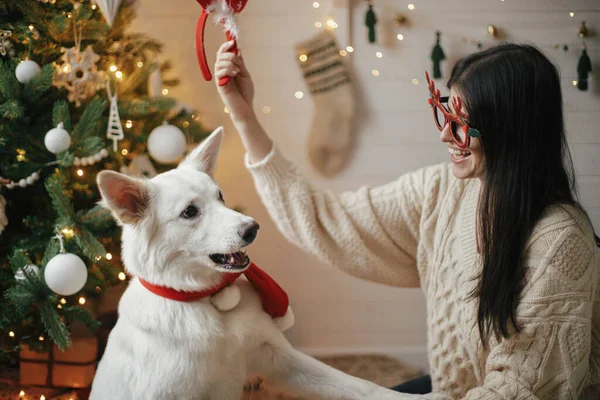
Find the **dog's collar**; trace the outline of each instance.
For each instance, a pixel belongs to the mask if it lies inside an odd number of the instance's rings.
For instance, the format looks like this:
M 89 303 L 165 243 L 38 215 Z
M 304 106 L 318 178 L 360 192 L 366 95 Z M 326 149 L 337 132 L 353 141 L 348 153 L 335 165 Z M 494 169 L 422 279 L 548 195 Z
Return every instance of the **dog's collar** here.
M 253 263 L 251 261 L 248 268 L 242 272 L 230 273 L 223 273 L 221 282 L 212 288 L 194 292 L 177 290 L 172 288 L 153 284 L 139 278 L 140 283 L 151 292 L 159 296 L 169 299 L 182 302 L 191 302 L 212 295 L 235 281 L 243 273 L 259 295 L 264 310 L 273 317 L 282 317 L 286 314 L 289 304 L 289 299 L 285 291 L 265 272 Z
M 242 272 L 236 273 L 223 273 L 221 282 L 214 287 L 200 291 L 183 291 L 163 286 L 153 284 L 140 278 L 138 279 L 142 285 L 151 292 L 159 296 L 172 300 L 183 302 L 189 302 L 201 299 L 209 296 L 217 292 L 232 283 L 241 276 Z

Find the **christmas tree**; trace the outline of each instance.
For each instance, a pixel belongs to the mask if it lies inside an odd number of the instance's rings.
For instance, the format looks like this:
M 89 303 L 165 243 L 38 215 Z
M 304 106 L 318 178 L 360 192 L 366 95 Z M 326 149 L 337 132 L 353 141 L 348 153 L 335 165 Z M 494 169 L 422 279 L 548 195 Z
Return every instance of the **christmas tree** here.
M 176 80 L 161 81 L 161 75 L 171 66 L 155 61 L 162 45 L 146 36 L 126 31 L 134 16 L 134 0 L 79 1 L 59 0 L 0 0 L 0 242 L 0 363 L 14 357 L 23 344 L 42 351 L 53 342 L 63 349 L 70 345 L 70 328 L 74 322 L 82 322 L 92 330 L 99 326 L 93 315 L 83 304 L 102 295 L 105 289 L 126 278 L 119 261 L 119 230 L 108 212 L 98 205 L 99 195 L 95 181 L 96 173 L 103 169 L 111 169 L 129 173 L 149 175 L 173 167 L 155 162 L 172 163 L 182 156 L 188 142 L 199 142 L 206 134 L 199 123 L 199 114 L 168 97 L 168 87 L 177 84 Z M 149 148 L 155 163 L 144 156 Z

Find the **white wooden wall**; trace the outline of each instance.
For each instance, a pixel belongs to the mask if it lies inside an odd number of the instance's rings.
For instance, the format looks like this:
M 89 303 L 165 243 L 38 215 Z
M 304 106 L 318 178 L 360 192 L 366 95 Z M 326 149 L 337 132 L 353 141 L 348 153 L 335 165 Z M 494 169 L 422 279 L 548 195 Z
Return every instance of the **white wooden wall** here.
M 441 144 L 428 107 L 424 71 L 431 68 L 429 57 L 437 29 L 442 32 L 442 44 L 448 59 L 442 65 L 446 79 L 455 60 L 477 49 L 469 40 L 481 41 L 486 48 L 495 42 L 486 35 L 488 24 L 494 24 L 509 41 L 531 42 L 542 48 L 561 69 L 568 135 L 579 180 L 582 201 L 600 232 L 600 32 L 600 0 L 413 0 L 414 11 L 407 9 L 410 1 L 374 0 L 378 21 L 379 45 L 368 45 L 363 24 L 366 2 L 359 0 L 321 0 L 319 9 L 313 9 L 312 0 L 251 0 L 240 18 L 242 48 L 256 85 L 256 109 L 264 126 L 285 154 L 299 164 L 317 187 L 340 191 L 389 182 L 404 173 L 426 165 L 448 160 L 445 146 Z M 403 290 L 364 282 L 322 265 L 285 241 L 273 225 L 257 196 L 249 174 L 243 167 L 243 149 L 212 83 L 204 82 L 198 69 L 194 49 L 194 27 L 201 8 L 192 0 L 140 0 L 139 15 L 132 29 L 146 32 L 166 43 L 162 58 L 171 60 L 183 84 L 169 93 L 201 110 L 206 126 L 225 125 L 227 135 L 217 174 L 229 204 L 242 207 L 261 224 L 260 235 L 249 251 L 255 261 L 274 276 L 290 294 L 298 323 L 287 335 L 295 346 L 311 353 L 363 352 L 378 351 L 396 354 L 420 365 L 425 365 L 425 303 L 419 290 Z M 305 144 L 313 110 L 312 103 L 295 58 L 294 44 L 316 33 L 315 21 L 325 22 L 329 15 L 339 23 L 337 34 L 341 47 L 351 43 L 356 52 L 345 58 L 354 75 L 358 94 L 357 145 L 352 163 L 336 179 L 322 180 L 307 162 Z M 588 92 L 581 92 L 572 86 L 581 49 L 577 34 L 582 19 L 597 34 L 587 41 L 595 72 Z M 207 52 L 213 55 L 224 37 L 219 27 L 207 26 Z M 409 25 L 397 27 L 391 21 L 397 12 L 408 17 Z M 299 90 L 306 94 L 300 101 L 293 95 Z M 271 108 L 270 114 L 260 112 L 265 105 Z M 561 50 L 564 43 L 570 47 L 568 53 Z M 398 32 L 404 35 L 403 42 L 396 39 Z M 377 51 L 384 53 L 381 60 L 374 55 Z M 374 68 L 380 72 L 378 77 L 371 75 Z

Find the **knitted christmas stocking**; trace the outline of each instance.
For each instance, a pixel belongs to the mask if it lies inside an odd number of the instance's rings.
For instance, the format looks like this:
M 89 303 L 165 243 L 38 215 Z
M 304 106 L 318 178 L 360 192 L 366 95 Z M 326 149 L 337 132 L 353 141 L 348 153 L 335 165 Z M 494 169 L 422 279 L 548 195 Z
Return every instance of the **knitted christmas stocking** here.
M 331 176 L 337 173 L 346 164 L 350 152 L 352 124 L 354 113 L 354 95 L 349 74 L 341 56 L 334 35 L 327 30 L 323 31 L 307 41 L 296 44 L 297 57 L 300 67 L 314 100 L 314 117 L 308 139 L 308 155 L 313 166 L 321 173 L 326 176 Z

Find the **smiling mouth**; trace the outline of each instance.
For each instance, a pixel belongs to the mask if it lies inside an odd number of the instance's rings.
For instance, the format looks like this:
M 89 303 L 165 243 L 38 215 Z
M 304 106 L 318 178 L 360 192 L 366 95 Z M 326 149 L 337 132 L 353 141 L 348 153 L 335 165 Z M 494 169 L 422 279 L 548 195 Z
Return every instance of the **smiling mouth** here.
M 454 160 L 459 161 L 460 161 L 470 156 L 471 154 L 469 151 L 465 150 L 460 150 L 454 149 L 449 147 L 448 150 Z
M 238 251 L 238 252 L 227 254 L 212 254 L 209 256 L 211 260 L 221 268 L 233 271 L 245 269 L 249 264 L 250 260 L 245 251 Z

